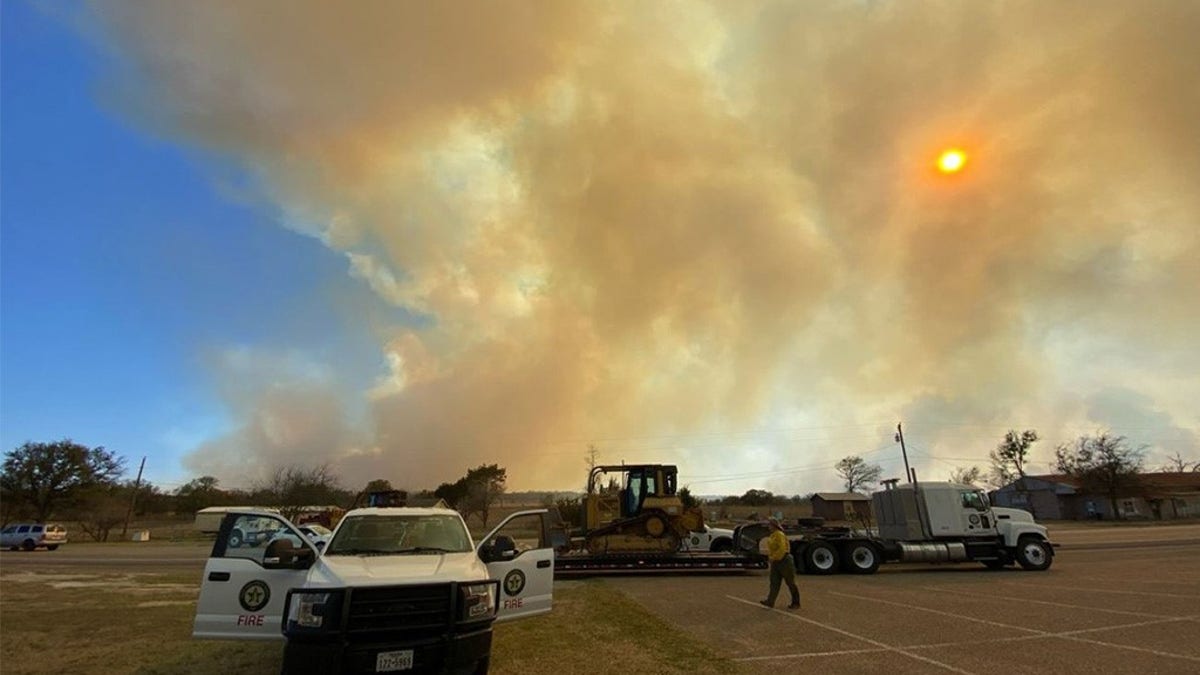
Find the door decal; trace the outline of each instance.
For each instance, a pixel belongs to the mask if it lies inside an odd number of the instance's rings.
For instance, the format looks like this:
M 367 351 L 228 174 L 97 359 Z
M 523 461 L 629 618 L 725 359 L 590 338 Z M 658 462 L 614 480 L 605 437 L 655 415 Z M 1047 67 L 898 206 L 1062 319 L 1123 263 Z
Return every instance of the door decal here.
M 503 585 L 507 595 L 512 596 L 516 596 L 522 592 L 526 583 L 526 578 L 524 573 L 518 569 L 512 569 L 505 577 Z
M 239 594 L 239 602 L 244 609 L 249 612 L 256 612 L 260 610 L 268 604 L 270 597 L 270 588 L 266 583 L 260 580 L 253 580 L 244 585 Z

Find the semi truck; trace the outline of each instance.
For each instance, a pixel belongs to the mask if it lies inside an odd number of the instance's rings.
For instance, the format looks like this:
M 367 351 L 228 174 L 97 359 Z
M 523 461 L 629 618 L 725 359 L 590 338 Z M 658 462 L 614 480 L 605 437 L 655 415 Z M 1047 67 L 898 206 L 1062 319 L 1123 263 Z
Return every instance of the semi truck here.
M 912 483 L 898 486 L 894 480 L 885 482 L 885 488 L 871 496 L 877 526 L 858 531 L 845 527 L 828 527 L 809 518 L 793 527 L 784 526 L 799 572 L 822 575 L 837 573 L 873 574 L 885 562 L 924 563 L 978 562 L 993 570 L 1017 564 L 1025 570 L 1047 570 L 1053 562 L 1054 550 L 1045 527 L 1035 522 L 1029 513 L 1023 510 L 990 506 L 985 492 L 973 486 L 953 483 Z M 766 535 L 766 524 L 740 526 L 734 533 L 738 547 L 746 549 Z

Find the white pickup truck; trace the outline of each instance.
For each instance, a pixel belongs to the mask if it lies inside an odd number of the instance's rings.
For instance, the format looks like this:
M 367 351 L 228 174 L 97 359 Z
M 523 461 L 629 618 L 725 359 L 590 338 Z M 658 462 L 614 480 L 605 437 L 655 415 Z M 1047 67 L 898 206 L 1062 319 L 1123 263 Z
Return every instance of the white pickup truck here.
M 286 640 L 283 673 L 318 673 L 418 671 L 484 673 L 488 671 L 493 621 L 533 616 L 551 611 L 555 547 L 568 541 L 557 518 L 545 509 L 517 512 L 505 519 L 476 547 L 460 514 L 446 509 L 369 507 L 347 512 L 321 551 L 279 514 L 258 510 L 233 511 L 225 516 L 204 571 L 193 631 L 194 638 Z M 243 523 L 266 518 L 274 519 L 281 530 L 297 535 L 277 537 L 264 548 L 232 547 L 229 540 Z
M 733 550 L 733 529 L 716 528 L 704 525 L 701 530 L 691 532 L 681 541 L 681 550 L 693 552 L 728 552 Z

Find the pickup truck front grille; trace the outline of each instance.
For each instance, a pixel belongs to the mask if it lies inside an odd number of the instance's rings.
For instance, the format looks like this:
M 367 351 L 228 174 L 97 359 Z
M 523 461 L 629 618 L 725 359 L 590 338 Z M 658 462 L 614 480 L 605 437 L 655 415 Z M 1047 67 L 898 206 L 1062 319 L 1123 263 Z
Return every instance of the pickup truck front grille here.
M 427 584 L 423 585 L 356 588 L 351 592 L 349 614 L 346 627 L 349 632 L 359 632 L 389 630 L 404 630 L 419 633 L 429 630 L 440 630 L 453 623 L 454 589 L 453 584 Z

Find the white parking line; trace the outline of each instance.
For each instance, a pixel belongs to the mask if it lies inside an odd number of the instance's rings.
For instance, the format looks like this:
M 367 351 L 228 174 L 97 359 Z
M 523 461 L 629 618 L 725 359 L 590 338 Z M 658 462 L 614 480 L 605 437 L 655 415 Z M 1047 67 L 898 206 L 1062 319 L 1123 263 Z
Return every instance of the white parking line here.
M 941 649 L 952 647 L 975 646 L 989 644 L 1046 639 L 1058 637 L 1067 637 L 1080 634 L 1113 630 L 1120 630 L 1183 621 L 1196 621 L 1199 617 L 1175 617 L 1134 623 L 1042 634 L 1034 634 L 1011 637 L 920 644 L 902 646 L 908 650 Z M 867 648 L 869 649 L 846 650 L 823 652 L 804 652 L 787 654 L 732 658 L 736 662 L 742 662 L 797 659 L 832 656 L 855 655 L 885 652 L 892 650 L 879 648 Z
M 942 662 L 929 658 L 838 628 L 808 618 L 794 613 L 774 609 L 768 610 L 780 615 L 811 624 L 873 645 L 885 651 L 889 651 L 951 671 L 965 675 L 975 675 L 969 671 L 963 670 Z M 727 595 L 726 597 L 737 602 L 756 607 L 761 607 L 758 602 L 746 600 L 742 598 Z
M 1124 610 L 1120 610 L 1049 601 L 988 595 L 982 596 L 978 594 L 930 586 L 923 586 L 922 589 L 937 592 L 962 596 L 982 600 L 1037 604 L 1073 609 L 1077 609 L 1132 616 L 1156 618 L 1174 618 L 1166 615 Z
M 1174 581 L 1139 579 L 1134 580 L 1126 579 L 1118 579 L 1095 577 L 1074 577 L 1083 581 L 1092 581 L 1107 584 L 1146 584 L 1176 586 L 1182 586 L 1194 590 L 1200 589 L 1200 581 Z
M 1034 633 L 1042 637 L 1058 637 L 1063 639 L 1152 654 L 1169 658 L 1181 659 L 1200 663 L 1200 657 L 1196 657 L 1140 647 L 1080 637 L 1076 634 L 1068 633 L 1056 634 L 1046 631 L 996 622 L 967 615 L 961 615 L 905 603 L 901 603 L 862 596 L 847 596 L 864 600 L 868 600 L 884 604 L 900 606 L 910 610 L 918 610 L 962 620 L 995 626 L 999 626 Z M 1184 621 L 1190 617 L 1173 617 Z M 848 595 L 840 593 L 832 593 L 836 595 Z
M 1007 581 L 1000 581 L 1001 584 L 1035 588 L 1042 590 L 1062 590 L 1140 596 L 1152 596 L 1174 598 L 1191 598 L 1200 599 L 1200 595 L 1185 594 L 1164 592 L 1140 591 L 1131 591 L 1097 588 L 1067 586 Z

